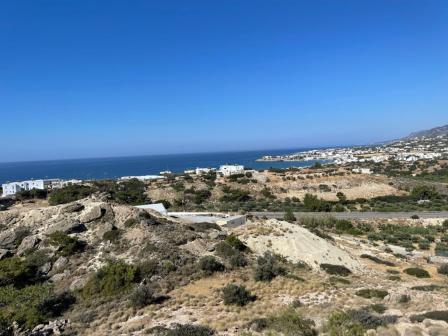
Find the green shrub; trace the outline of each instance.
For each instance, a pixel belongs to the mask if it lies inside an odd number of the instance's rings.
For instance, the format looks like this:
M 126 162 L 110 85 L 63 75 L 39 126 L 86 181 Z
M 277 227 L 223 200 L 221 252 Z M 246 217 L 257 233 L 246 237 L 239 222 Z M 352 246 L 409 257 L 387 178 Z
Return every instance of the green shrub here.
M 296 220 L 296 218 L 292 210 L 288 208 L 286 211 L 283 219 L 285 220 L 283 221 L 291 222 L 295 222 Z
M 441 289 L 446 287 L 432 284 L 429 285 L 425 285 L 415 286 L 411 287 L 412 290 L 425 291 L 433 291 Z
M 448 263 L 447 263 L 440 265 L 437 270 L 439 274 L 448 275 Z
M 17 287 L 21 287 L 27 284 L 31 284 L 39 280 L 38 278 L 38 274 L 36 265 L 29 263 L 17 257 L 11 257 L 0 261 L 0 286 L 4 286 L 12 284 Z
M 240 286 L 233 284 L 229 284 L 222 289 L 223 300 L 225 305 L 234 305 L 243 306 L 250 302 L 255 300 L 255 296 L 251 295 L 251 294 L 244 286 Z
M 418 278 L 430 278 L 430 274 L 425 270 L 421 268 L 415 267 L 404 269 L 403 272 L 409 275 L 414 276 Z
M 320 265 L 320 268 L 324 270 L 327 273 L 331 275 L 336 275 L 345 277 L 351 274 L 352 272 L 346 267 L 342 265 L 336 265 L 324 263 Z
M 412 299 L 411 298 L 409 295 L 403 294 L 399 297 L 397 302 L 403 304 L 408 302 Z
M 240 240 L 240 239 L 233 235 L 230 235 L 226 237 L 225 241 L 231 246 L 236 249 L 240 251 L 245 251 L 248 249 L 247 245 Z
M 163 327 L 154 327 L 149 330 L 150 335 L 159 336 L 211 336 L 215 334 L 213 330 L 205 326 L 196 325 L 188 324 L 183 325 L 179 324 L 173 324 L 170 329 Z
M 85 247 L 85 243 L 81 241 L 76 237 L 72 237 L 60 231 L 57 231 L 52 233 L 48 237 L 50 245 L 57 247 L 59 255 L 67 257 L 79 252 L 83 251 Z
M 133 291 L 130 296 L 130 299 L 132 306 L 138 309 L 142 308 L 154 302 L 155 301 L 154 290 L 150 287 L 147 285 L 138 285 Z
M 395 264 L 389 261 L 383 260 L 375 256 L 374 256 L 367 254 L 363 254 L 359 257 L 363 258 L 368 259 L 375 262 L 375 263 L 382 264 L 387 266 L 394 267 L 395 265 Z
M 115 244 L 119 242 L 122 234 L 122 232 L 120 229 L 114 228 L 113 229 L 108 231 L 103 234 L 103 240 L 108 241 Z
M 353 310 L 346 311 L 351 320 L 362 325 L 364 329 L 375 329 L 380 326 L 384 326 L 390 324 L 395 324 L 398 318 L 398 317 L 394 315 L 380 316 L 370 313 L 371 307 L 366 307 L 368 308 L 364 308 Z
M 212 256 L 203 256 L 199 261 L 199 268 L 207 275 L 211 275 L 216 272 L 221 272 L 225 270 L 225 268 L 223 264 L 216 260 L 216 258 Z
M 350 281 L 344 278 L 335 276 L 330 276 L 330 283 L 334 284 L 338 283 L 345 284 L 350 284 Z
M 235 255 L 238 251 L 232 247 L 229 243 L 225 242 L 219 242 L 219 243 L 215 245 L 215 248 L 216 254 L 222 258 L 229 258 Z
M 366 330 L 364 328 L 361 323 L 353 320 L 349 314 L 343 311 L 334 311 L 330 316 L 327 322 L 324 326 L 324 330 L 328 335 L 333 336 L 363 336 Z
M 383 314 L 387 309 L 387 308 L 384 304 L 380 303 L 376 303 L 378 304 L 373 304 L 368 306 L 367 309 L 371 310 L 379 314 Z
M 278 258 L 273 254 L 269 252 L 265 252 L 264 255 L 257 258 L 257 264 L 254 271 L 254 279 L 257 281 L 270 281 L 279 275 L 286 275 L 286 269 L 280 265 Z
M 43 323 L 59 315 L 75 302 L 72 296 L 65 293 L 58 295 L 54 295 L 52 286 L 39 284 L 25 287 L 17 290 L 13 285 L 0 287 L 0 322 L 2 319 L 3 323 L 10 326 L 14 320 L 22 327 L 28 328 L 32 328 L 38 324 Z
M 246 258 L 243 253 L 238 253 L 230 257 L 229 262 L 232 267 L 243 267 L 247 266 L 248 263 Z
M 131 180 L 114 184 L 114 187 L 111 193 L 113 199 L 118 202 L 124 204 L 136 205 L 141 204 L 146 204 L 149 200 L 145 194 L 145 183 L 137 179 L 131 179 Z
M 388 293 L 386 290 L 372 289 L 362 289 L 355 292 L 355 295 L 365 298 L 369 299 L 374 298 L 378 298 L 382 299 L 388 295 Z
M 137 267 L 139 276 L 142 279 L 148 279 L 155 275 L 159 274 L 159 264 L 157 260 L 153 259 L 147 259 L 139 263 Z
M 129 265 L 122 261 L 116 261 L 114 262 L 110 262 L 95 273 L 95 274 L 82 289 L 82 295 L 86 298 L 94 296 L 102 296 L 104 297 L 122 294 L 130 290 L 134 284 L 139 279 L 138 274 L 137 267 L 133 265 Z
M 64 188 L 56 189 L 52 190 L 49 197 L 49 201 L 50 205 L 55 205 L 69 203 L 86 197 L 93 193 L 93 189 L 91 187 L 80 185 L 70 185 Z
M 303 318 L 296 312 L 294 308 L 290 307 L 283 310 L 277 314 L 269 317 L 266 319 L 265 328 L 276 332 L 286 336 L 316 336 L 317 332 L 314 328 L 315 325 L 313 320 Z
M 127 219 L 124 223 L 124 225 L 126 228 L 130 228 L 136 225 L 138 222 L 136 218 L 131 218 Z
M 425 314 L 414 315 L 410 317 L 411 322 L 423 322 L 424 319 L 440 320 L 444 321 L 448 323 L 448 311 L 431 311 L 424 313 Z

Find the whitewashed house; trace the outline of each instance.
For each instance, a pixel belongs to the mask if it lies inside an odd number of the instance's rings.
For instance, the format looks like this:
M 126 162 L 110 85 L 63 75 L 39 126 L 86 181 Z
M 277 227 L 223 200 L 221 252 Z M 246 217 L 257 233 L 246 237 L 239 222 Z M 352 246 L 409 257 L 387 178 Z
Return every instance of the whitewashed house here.
M 228 176 L 238 174 L 244 173 L 244 166 L 242 165 L 221 165 L 218 171 L 218 172 L 224 176 Z
M 14 182 L 2 184 L 2 191 L 3 189 L 2 195 L 3 197 L 15 195 L 17 193 L 21 191 L 36 189 L 44 190 L 45 189 L 53 189 L 54 187 L 58 187 L 61 183 L 61 179 L 40 179 L 36 180 L 30 180 L 18 182 Z

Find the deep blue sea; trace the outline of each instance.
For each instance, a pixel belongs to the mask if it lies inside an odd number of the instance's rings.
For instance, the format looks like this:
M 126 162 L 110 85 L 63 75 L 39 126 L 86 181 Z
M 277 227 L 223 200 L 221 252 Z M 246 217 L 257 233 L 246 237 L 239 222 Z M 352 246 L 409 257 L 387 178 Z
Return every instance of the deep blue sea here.
M 60 160 L 25 162 L 0 163 L 0 183 L 30 179 L 53 178 L 69 179 L 73 178 L 82 179 L 108 179 L 131 175 L 143 175 L 158 174 L 162 171 L 167 170 L 174 172 L 180 172 L 198 167 L 218 167 L 223 164 L 241 164 L 247 167 L 257 169 L 297 167 L 301 167 L 313 164 L 313 161 L 301 162 L 259 162 L 255 160 L 264 155 L 282 155 L 307 150 L 303 149 L 275 150 L 209 153 L 185 154 L 160 155 L 125 157 Z

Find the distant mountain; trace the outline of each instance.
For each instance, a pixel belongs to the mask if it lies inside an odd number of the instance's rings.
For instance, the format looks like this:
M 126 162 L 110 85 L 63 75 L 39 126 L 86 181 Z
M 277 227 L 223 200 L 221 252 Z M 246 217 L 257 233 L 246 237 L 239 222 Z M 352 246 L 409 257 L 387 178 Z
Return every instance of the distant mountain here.
M 411 139 L 424 137 L 431 138 L 436 137 L 440 135 L 447 135 L 448 133 L 448 125 L 437 127 L 432 129 L 415 132 L 414 132 L 405 137 L 399 140 L 407 140 Z

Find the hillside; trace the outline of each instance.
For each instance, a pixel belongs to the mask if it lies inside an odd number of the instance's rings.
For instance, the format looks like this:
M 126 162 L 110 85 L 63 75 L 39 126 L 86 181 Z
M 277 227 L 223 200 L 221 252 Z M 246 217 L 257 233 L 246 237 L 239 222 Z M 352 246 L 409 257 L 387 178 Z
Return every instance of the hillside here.
M 444 126 L 437 127 L 427 130 L 425 130 L 414 132 L 403 138 L 400 140 L 407 140 L 424 137 L 429 138 L 433 138 L 442 135 L 448 135 L 448 125 L 444 125 Z
M 114 203 L 97 194 L 87 198 L 63 205 L 11 209 L 0 213 L 0 335 L 10 336 L 89 335 L 222 336 L 261 335 L 343 335 L 360 336 L 370 329 L 370 335 L 425 335 L 446 335 L 448 316 L 446 277 L 448 270 L 447 257 L 434 257 L 434 251 L 447 253 L 448 221 L 442 227 L 440 220 L 403 220 L 391 226 L 386 222 L 351 222 L 331 218 L 317 219 L 309 218 L 290 222 L 252 217 L 246 225 L 231 229 L 208 223 L 187 224 L 127 205 Z

